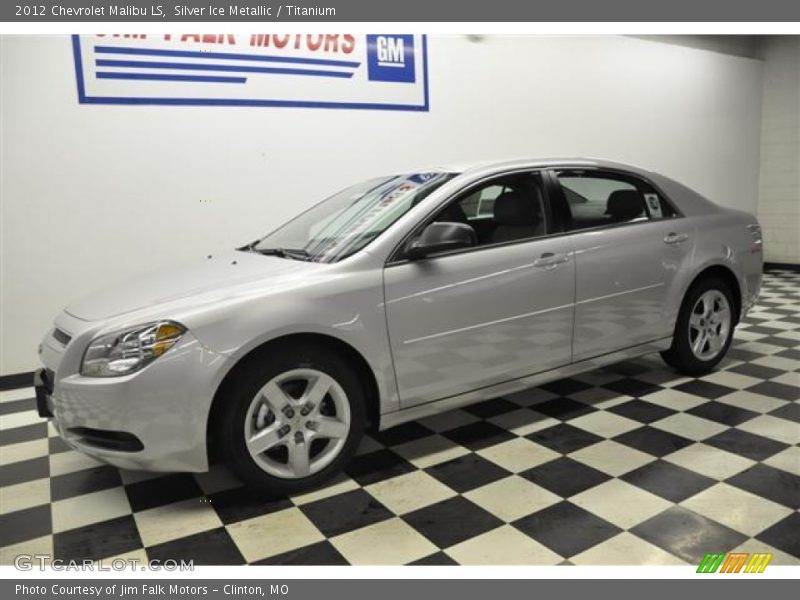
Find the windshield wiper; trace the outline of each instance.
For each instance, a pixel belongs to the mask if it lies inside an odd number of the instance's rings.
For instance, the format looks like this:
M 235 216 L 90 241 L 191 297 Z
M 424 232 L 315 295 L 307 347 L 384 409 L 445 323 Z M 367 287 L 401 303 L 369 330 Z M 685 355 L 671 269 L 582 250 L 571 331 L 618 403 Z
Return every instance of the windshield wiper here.
M 309 260 L 310 258 L 308 252 L 302 249 L 286 248 L 278 248 L 280 247 L 273 248 L 257 249 L 253 247 L 249 249 L 262 255 L 275 256 L 283 258 L 289 258 L 297 260 Z
M 260 243 L 261 239 L 258 239 L 254 241 L 243 246 L 236 248 L 237 251 L 253 251 L 256 246 Z

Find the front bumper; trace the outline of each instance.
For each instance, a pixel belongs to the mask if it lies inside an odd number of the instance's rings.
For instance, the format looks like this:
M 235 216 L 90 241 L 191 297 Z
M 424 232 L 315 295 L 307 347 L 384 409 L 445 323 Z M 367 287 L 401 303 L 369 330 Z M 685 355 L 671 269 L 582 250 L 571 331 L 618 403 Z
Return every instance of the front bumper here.
M 127 376 L 103 378 L 86 377 L 76 373 L 67 374 L 57 367 L 36 371 L 34 380 L 39 414 L 49 418 L 63 440 L 72 448 L 107 463 L 126 469 L 158 471 L 206 471 L 208 467 L 206 438 L 207 420 L 213 395 L 213 379 L 226 358 L 202 346 L 191 334 L 187 332 L 177 345 L 142 370 Z

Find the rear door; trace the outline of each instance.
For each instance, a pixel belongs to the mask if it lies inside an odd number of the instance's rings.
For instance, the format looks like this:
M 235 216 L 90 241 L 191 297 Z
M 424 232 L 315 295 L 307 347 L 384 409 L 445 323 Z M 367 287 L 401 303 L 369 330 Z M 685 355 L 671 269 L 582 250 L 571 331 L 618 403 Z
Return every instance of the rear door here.
M 689 256 L 693 245 L 692 232 L 688 223 L 665 197 L 647 181 L 624 172 L 599 169 L 554 169 L 551 181 L 555 188 L 552 193 L 565 212 L 575 254 L 576 284 L 573 360 L 577 361 L 670 336 L 674 326 L 674 298 L 668 297 L 674 278 Z

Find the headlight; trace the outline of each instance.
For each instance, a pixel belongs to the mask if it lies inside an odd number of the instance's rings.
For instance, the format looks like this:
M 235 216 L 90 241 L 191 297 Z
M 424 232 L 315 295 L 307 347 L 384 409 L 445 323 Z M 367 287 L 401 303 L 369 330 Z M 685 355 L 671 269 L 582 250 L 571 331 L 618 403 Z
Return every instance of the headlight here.
M 142 368 L 164 353 L 177 342 L 186 330 L 182 325 L 168 320 L 147 324 L 101 336 L 92 340 L 84 354 L 80 371 L 82 375 L 94 377 L 112 377 L 130 374 Z

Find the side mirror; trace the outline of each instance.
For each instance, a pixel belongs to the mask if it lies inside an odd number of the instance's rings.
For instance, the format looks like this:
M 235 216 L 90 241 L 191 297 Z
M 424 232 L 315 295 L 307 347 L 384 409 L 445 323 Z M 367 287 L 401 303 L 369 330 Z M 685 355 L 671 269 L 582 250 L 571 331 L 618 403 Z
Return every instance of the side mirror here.
M 419 259 L 435 253 L 473 246 L 477 244 L 477 237 L 473 228 L 467 224 L 454 222 L 435 222 L 429 224 L 418 237 L 409 244 L 405 253 L 407 257 L 412 260 Z

